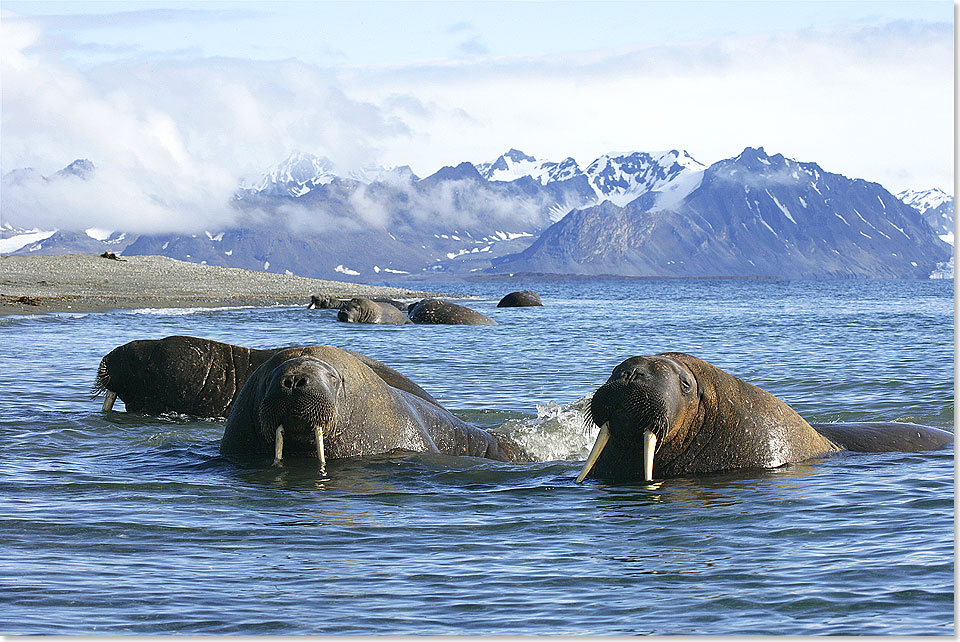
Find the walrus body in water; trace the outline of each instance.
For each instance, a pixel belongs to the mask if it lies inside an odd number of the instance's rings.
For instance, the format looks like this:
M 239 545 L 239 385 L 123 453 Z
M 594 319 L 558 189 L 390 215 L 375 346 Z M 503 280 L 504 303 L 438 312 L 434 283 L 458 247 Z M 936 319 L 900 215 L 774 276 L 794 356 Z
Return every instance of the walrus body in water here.
M 738 469 L 771 468 L 842 450 L 869 452 L 934 450 L 954 442 L 953 433 L 916 424 L 888 423 L 810 424 L 777 397 L 689 354 L 663 353 L 659 355 L 631 357 L 616 367 L 608 381 L 595 392 L 589 409 L 593 422 L 602 428 L 577 482 L 588 476 L 610 480 L 669 478 Z
M 225 418 L 248 377 L 262 364 L 275 354 L 287 348 L 251 349 L 202 338 L 186 336 L 172 336 L 161 339 L 132 341 L 114 349 L 101 360 L 94 389 L 95 394 L 106 393 L 103 410 L 111 410 L 117 396 L 125 403 L 127 411 L 145 414 L 180 413 L 200 417 Z M 405 390 L 436 404 L 436 400 L 413 382 L 389 366 L 359 353 L 351 353 L 362 361 L 388 384 Z
M 328 460 L 401 450 L 472 456 L 508 461 L 493 435 L 461 420 L 436 403 L 389 384 L 352 352 L 329 346 L 305 346 L 279 351 L 256 370 L 246 382 L 228 417 L 220 448 L 221 454 L 231 457 L 272 457 L 276 463 L 289 459 L 318 459 L 322 465 Z

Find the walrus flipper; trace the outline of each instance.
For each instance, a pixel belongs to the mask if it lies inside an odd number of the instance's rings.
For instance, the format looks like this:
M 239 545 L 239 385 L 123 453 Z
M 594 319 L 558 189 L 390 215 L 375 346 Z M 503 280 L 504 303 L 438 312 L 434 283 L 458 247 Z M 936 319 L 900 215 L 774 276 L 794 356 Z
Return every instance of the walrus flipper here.
M 852 422 L 850 423 L 816 423 L 811 425 L 819 433 L 842 449 L 857 452 L 911 452 L 941 449 L 954 442 L 954 433 L 939 429 L 910 423 L 884 422 Z

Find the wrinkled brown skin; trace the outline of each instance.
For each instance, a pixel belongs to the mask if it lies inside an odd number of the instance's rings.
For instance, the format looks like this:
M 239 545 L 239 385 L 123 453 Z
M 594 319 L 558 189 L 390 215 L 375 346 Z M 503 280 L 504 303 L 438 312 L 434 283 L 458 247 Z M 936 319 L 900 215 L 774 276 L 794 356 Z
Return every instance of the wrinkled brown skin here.
M 844 449 L 873 452 L 888 450 L 921 450 L 938 448 L 953 442 L 953 435 L 945 431 L 909 424 L 817 424 L 816 429 L 775 396 L 691 355 L 680 353 L 663 353 L 649 357 L 635 357 L 624 362 L 595 394 L 591 414 L 598 425 L 610 419 L 611 438 L 589 476 L 614 481 L 642 479 L 642 446 L 639 437 L 648 426 L 631 419 L 629 412 L 610 409 L 614 405 L 607 399 L 614 390 L 618 397 L 625 398 L 628 392 L 643 389 L 644 398 L 655 396 L 668 400 L 665 405 L 677 409 L 656 431 L 658 439 L 653 471 L 654 479 L 700 475 L 728 470 L 770 468 L 819 456 Z M 641 372 L 659 360 L 662 365 L 677 364 L 676 378 L 665 377 L 646 389 Z M 695 382 L 686 393 L 681 389 L 680 380 L 685 371 Z M 625 364 L 633 364 L 633 373 L 620 370 Z
M 115 348 L 102 359 L 94 390 L 98 394 L 108 390 L 114 392 L 124 403 L 128 412 L 157 415 L 172 412 L 200 417 L 225 418 L 248 377 L 262 364 L 283 348 L 256 350 L 201 338 L 185 336 L 172 336 L 156 340 L 136 340 Z M 391 367 L 359 353 L 351 353 L 363 362 L 387 383 L 437 405 L 437 401 L 419 386 Z
M 524 290 L 510 293 L 504 296 L 499 302 L 497 308 L 510 307 L 524 307 L 543 306 L 542 302 L 540 298 L 534 291 Z
M 383 303 L 360 297 L 355 297 L 341 305 L 338 315 L 338 320 L 344 322 L 370 324 L 385 324 L 400 325 L 413 323 L 406 315 L 390 303 Z
M 284 350 L 272 356 L 249 378 L 228 417 L 220 449 L 222 455 L 234 458 L 274 458 L 276 423 L 283 424 L 285 431 L 283 459 L 318 459 L 309 421 L 303 409 L 317 406 L 308 396 L 323 399 L 322 407 L 332 409 L 323 423 L 325 458 L 330 460 L 382 453 L 397 450 L 471 456 L 508 461 L 493 435 L 460 420 L 439 405 L 388 384 L 352 352 L 329 346 L 306 346 Z M 279 398 L 284 398 L 285 411 L 276 413 L 262 410 Z M 289 373 L 295 373 L 303 382 L 292 386 L 283 383 Z
M 437 299 L 424 299 L 410 306 L 408 313 L 410 319 L 413 323 L 420 324 L 482 325 L 496 325 L 496 321 L 485 315 L 464 306 Z
M 124 403 L 128 412 L 155 414 L 174 412 L 201 417 L 225 417 L 248 376 L 276 351 L 250 349 L 200 338 L 185 336 L 173 336 L 157 340 L 136 340 L 117 347 L 103 358 L 99 367 L 95 391 L 113 391 Z

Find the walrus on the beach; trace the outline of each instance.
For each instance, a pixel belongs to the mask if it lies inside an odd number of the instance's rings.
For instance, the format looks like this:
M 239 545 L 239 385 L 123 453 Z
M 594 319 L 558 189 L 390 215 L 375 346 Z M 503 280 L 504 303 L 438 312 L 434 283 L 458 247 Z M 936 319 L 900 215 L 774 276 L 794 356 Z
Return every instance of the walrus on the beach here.
M 509 293 L 502 298 L 498 303 L 497 308 L 510 307 L 525 307 L 542 306 L 543 304 L 538 294 L 529 290 L 522 290 Z
M 778 398 L 698 358 L 682 353 L 664 353 L 656 355 L 631 357 L 616 367 L 607 382 L 596 391 L 591 401 L 590 414 L 594 423 L 602 428 L 577 482 L 588 476 L 610 480 L 669 478 L 737 469 L 771 468 L 841 450 L 868 452 L 933 450 L 954 442 L 953 433 L 915 424 L 890 423 L 810 424 Z
M 106 393 L 103 409 L 109 412 L 118 396 L 125 404 L 127 411 L 146 414 L 174 412 L 200 417 L 225 418 L 248 377 L 262 364 L 275 354 L 288 348 L 251 349 L 202 338 L 183 336 L 172 336 L 156 340 L 136 340 L 115 348 L 101 360 L 94 389 L 95 394 Z M 364 363 L 389 385 L 403 389 L 432 403 L 439 403 L 425 391 L 393 368 L 364 355 L 351 352 L 356 358 Z
M 459 419 L 438 404 L 387 383 L 352 352 L 329 346 L 305 346 L 280 351 L 259 367 L 247 381 L 228 417 L 220 448 L 221 454 L 234 457 L 271 457 L 277 462 L 288 459 L 318 459 L 322 465 L 328 460 L 401 450 L 473 456 L 506 461 L 506 456 L 492 435 Z
M 355 297 L 342 304 L 337 316 L 339 321 L 354 323 L 377 324 L 411 324 L 412 322 L 406 315 L 394 306 L 388 303 L 383 303 L 360 297 Z
M 409 318 L 416 324 L 490 325 L 497 325 L 496 321 L 483 314 L 464 306 L 437 299 L 424 299 L 412 305 L 408 311 Z

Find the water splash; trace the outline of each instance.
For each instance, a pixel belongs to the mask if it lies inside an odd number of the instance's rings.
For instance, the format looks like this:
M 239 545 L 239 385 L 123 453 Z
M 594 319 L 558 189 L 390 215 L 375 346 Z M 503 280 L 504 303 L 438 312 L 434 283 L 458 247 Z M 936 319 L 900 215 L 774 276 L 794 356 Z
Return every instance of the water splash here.
M 578 460 L 585 459 L 596 438 L 598 428 L 588 419 L 588 411 L 592 393 L 566 405 L 561 405 L 554 401 L 543 404 L 537 404 L 537 418 L 510 419 L 500 427 L 492 431 L 503 444 L 518 450 L 523 458 L 532 461 Z

